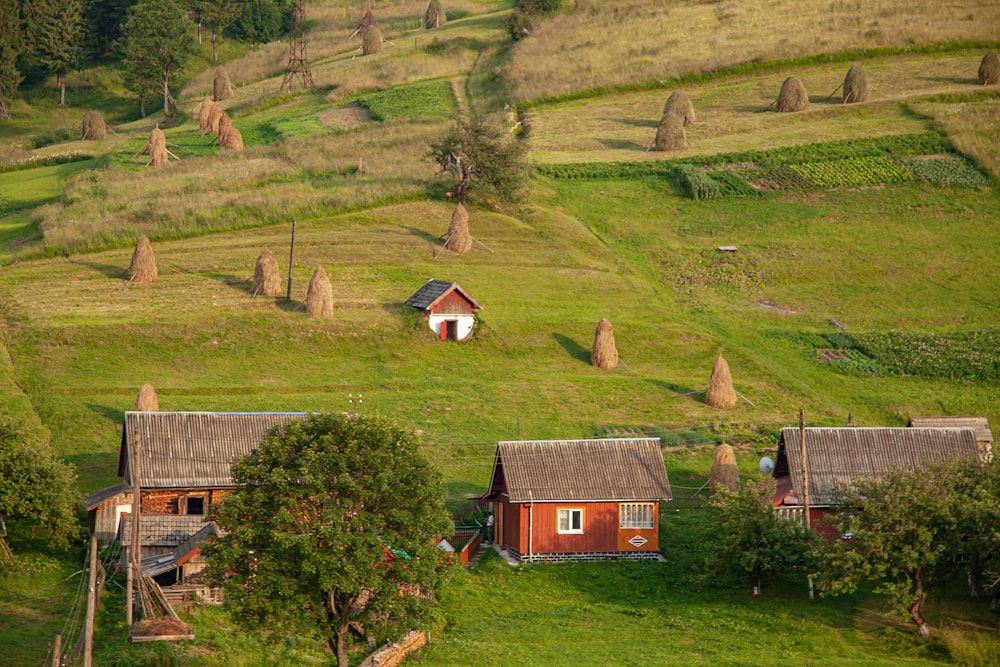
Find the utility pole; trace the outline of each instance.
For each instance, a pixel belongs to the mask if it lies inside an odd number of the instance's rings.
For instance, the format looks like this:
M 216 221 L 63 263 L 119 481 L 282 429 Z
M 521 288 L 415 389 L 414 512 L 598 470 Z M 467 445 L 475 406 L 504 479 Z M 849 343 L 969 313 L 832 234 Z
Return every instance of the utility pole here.
M 132 510 L 132 527 L 131 544 L 129 552 L 126 610 L 127 616 L 127 626 L 131 628 L 133 621 L 133 611 L 134 591 L 137 577 L 141 575 L 141 560 L 139 556 L 140 543 L 139 534 L 140 529 L 141 493 L 139 478 L 140 467 L 138 457 L 140 450 L 137 441 L 130 450 L 130 456 L 133 497 Z
M 287 282 L 286 297 L 287 300 L 291 300 L 292 286 L 292 272 L 294 257 L 295 241 L 296 225 L 296 221 L 293 220 L 292 224 L 291 241 L 289 262 Z
M 803 474 L 803 504 L 804 524 L 807 530 L 811 530 L 811 524 L 809 500 L 809 483 L 805 428 L 804 411 L 800 408 L 799 417 L 800 442 Z M 814 599 L 814 583 L 812 574 L 808 574 L 808 584 L 809 600 Z
M 97 545 L 97 537 L 93 534 L 90 539 L 88 586 L 88 596 L 84 635 L 84 654 L 83 667 L 92 667 L 93 640 L 96 603 Z
M 304 0 L 291 0 L 291 22 L 289 39 L 290 43 L 289 58 L 281 86 L 279 91 L 284 92 L 286 88 L 290 91 L 297 75 L 300 80 L 303 88 L 316 88 L 310 71 L 306 51 L 305 13 Z

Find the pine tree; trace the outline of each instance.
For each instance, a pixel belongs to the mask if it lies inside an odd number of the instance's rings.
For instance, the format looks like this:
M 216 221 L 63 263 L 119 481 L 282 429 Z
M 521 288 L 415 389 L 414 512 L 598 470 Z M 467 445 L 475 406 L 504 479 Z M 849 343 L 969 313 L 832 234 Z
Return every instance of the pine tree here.
M 0 119 L 10 119 L 7 103 L 16 93 L 22 77 L 16 66 L 16 60 L 24 47 L 22 27 L 20 16 L 20 3 L 15 0 L 11 0 L 7 2 L 0 3 Z
M 169 84 L 171 75 L 184 65 L 194 50 L 193 24 L 184 11 L 175 0 L 144 0 L 131 8 L 122 27 L 122 64 L 126 73 L 125 82 L 131 91 L 137 94 L 142 102 L 144 95 L 148 93 L 151 80 L 154 76 L 163 95 L 165 115 L 169 116 L 175 102 L 170 92 Z
M 31 48 L 32 56 L 45 72 L 56 75 L 56 84 L 60 94 L 60 105 L 65 105 L 65 76 L 76 64 L 84 33 L 82 5 L 80 0 L 30 0 L 25 7 L 27 30 L 27 41 Z

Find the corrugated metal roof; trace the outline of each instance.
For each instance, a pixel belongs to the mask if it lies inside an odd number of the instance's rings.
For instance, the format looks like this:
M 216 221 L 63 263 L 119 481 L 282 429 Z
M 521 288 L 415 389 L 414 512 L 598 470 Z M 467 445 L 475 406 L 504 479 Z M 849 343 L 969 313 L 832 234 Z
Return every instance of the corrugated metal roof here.
M 92 510 L 105 501 L 113 498 L 130 490 L 130 487 L 122 482 L 116 485 L 98 490 L 84 498 L 83 503 L 86 510 Z
M 142 489 L 167 488 L 201 489 L 232 487 L 231 461 L 256 449 L 271 428 L 287 424 L 293 420 L 306 420 L 308 413 L 219 413 L 197 412 L 126 412 L 119 461 L 119 474 L 128 486 L 132 484 L 128 460 L 131 452 L 138 451 L 140 485 Z
M 628 438 L 619 439 L 528 441 L 502 441 L 497 446 L 491 489 L 494 481 L 503 478 L 511 502 L 543 501 L 652 500 L 667 500 L 672 497 L 658 438 Z
M 993 443 L 993 437 L 988 420 L 985 416 L 915 416 L 910 418 L 909 427 L 930 428 L 974 428 L 977 440 L 981 442 Z
M 954 458 L 977 460 L 978 450 L 974 430 L 967 428 L 805 428 L 806 454 L 809 473 L 810 505 L 829 505 L 838 503 L 837 489 L 884 478 L 894 472 L 922 469 L 931 464 Z M 783 469 L 782 463 L 786 462 L 795 496 L 799 504 L 803 499 L 801 442 L 798 427 L 782 428 L 776 469 Z
M 430 279 L 406 301 L 404 304 L 420 310 L 429 310 L 439 301 L 453 290 L 462 295 L 476 309 L 482 308 L 466 291 L 459 286 L 457 282 L 453 282 Z

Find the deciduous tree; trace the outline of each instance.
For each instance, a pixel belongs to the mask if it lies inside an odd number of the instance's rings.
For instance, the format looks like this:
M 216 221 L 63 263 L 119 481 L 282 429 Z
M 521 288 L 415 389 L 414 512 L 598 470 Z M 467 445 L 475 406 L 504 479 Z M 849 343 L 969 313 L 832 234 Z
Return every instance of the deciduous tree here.
M 207 549 L 210 580 L 225 585 L 226 604 L 238 621 L 263 633 L 278 635 L 305 612 L 316 621 L 341 667 L 347 667 L 351 628 L 363 628 L 368 636 L 379 639 L 421 622 L 441 572 L 433 539 L 450 531 L 441 479 L 421 453 L 413 436 L 385 419 L 321 414 L 270 433 L 258 450 L 233 464 L 232 475 L 237 488 L 214 512 L 212 517 L 229 533 Z
M 65 104 L 65 76 L 75 66 L 84 34 L 84 26 L 81 0 L 29 0 L 25 6 L 27 29 L 27 40 L 31 47 L 31 56 L 45 71 L 56 76 L 56 83 L 60 97 L 60 106 Z
M 127 84 L 131 81 L 131 90 L 138 95 L 148 88 L 150 73 L 155 72 L 164 102 L 164 114 L 168 116 L 175 105 L 169 86 L 171 76 L 186 63 L 194 50 L 193 25 L 180 5 L 174 0 L 143 0 L 130 8 L 122 28 L 121 48 L 123 57 L 122 65 L 126 72 L 132 73 L 132 77 L 126 77 Z
M 507 202 L 516 201 L 522 190 L 528 174 L 528 166 L 525 158 L 526 148 L 500 125 L 481 116 L 474 115 L 467 119 L 457 118 L 447 134 L 431 145 L 427 158 L 440 166 L 442 170 L 452 172 L 458 180 L 451 194 L 459 201 L 464 201 L 473 178 L 488 188 L 501 200 Z

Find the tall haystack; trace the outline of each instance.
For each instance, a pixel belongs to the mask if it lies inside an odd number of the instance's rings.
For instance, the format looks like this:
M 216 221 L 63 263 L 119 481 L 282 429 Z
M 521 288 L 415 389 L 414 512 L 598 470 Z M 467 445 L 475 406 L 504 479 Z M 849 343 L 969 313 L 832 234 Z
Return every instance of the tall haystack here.
M 229 116 L 224 111 L 219 118 L 216 129 L 216 133 L 218 136 L 218 142 L 221 144 L 226 134 L 232 130 L 233 128 L 232 122 Z
M 850 103 L 859 103 L 864 102 L 868 99 L 869 93 L 869 88 L 866 74 L 863 67 L 860 63 L 854 63 L 849 69 L 845 77 L 843 84 L 843 101 L 845 104 Z
M 980 84 L 985 85 L 994 85 L 1000 82 L 1000 58 L 995 51 L 989 51 L 982 59 L 978 72 L 978 79 Z
M 449 250 L 458 254 L 465 254 L 471 251 L 473 243 L 469 230 L 468 219 L 468 213 L 463 204 L 459 202 L 453 214 L 447 234 L 447 239 L 444 247 Z
M 226 115 L 223 109 L 217 104 L 213 104 L 209 112 L 208 125 L 206 133 L 211 134 L 219 134 L 219 124 L 222 117 Z
M 425 13 L 423 24 L 424 29 L 431 29 L 439 27 L 445 24 L 447 19 L 440 0 L 430 0 L 429 4 Z
M 147 144 L 147 152 L 149 156 L 149 163 L 153 166 L 162 166 L 168 164 L 168 150 L 166 146 L 166 139 L 162 130 L 155 126 L 149 136 Z
M 722 443 L 715 450 L 708 483 L 710 492 L 714 493 L 721 487 L 733 492 L 738 491 L 739 481 L 739 474 L 732 446 Z
M 681 150 L 687 147 L 686 135 L 683 128 L 684 120 L 682 116 L 672 113 L 665 113 L 661 119 L 657 131 L 651 150 L 664 151 Z
M 809 99 L 805 86 L 799 78 L 794 76 L 789 76 L 783 83 L 777 100 L 776 107 L 779 112 L 795 112 L 807 109 L 809 105 Z
M 594 367 L 611 370 L 616 369 L 619 358 L 614 338 L 612 325 L 608 319 L 602 318 L 599 322 L 596 329 L 594 341 L 591 352 L 591 363 Z
M 137 394 L 134 407 L 134 411 L 151 412 L 159 412 L 158 396 L 153 386 L 149 382 L 145 382 L 142 386 Z
M 234 94 L 230 78 L 226 69 L 220 66 L 216 68 L 214 75 L 213 86 L 213 101 L 218 102 L 232 98 Z
M 220 145 L 227 150 L 238 151 L 242 151 L 244 146 L 243 143 L 242 136 L 238 129 L 231 127 L 224 135 L 220 135 Z
M 308 317 L 333 317 L 333 304 L 332 285 L 326 273 L 322 267 L 318 266 L 314 272 L 308 284 L 306 303 Z
M 377 24 L 372 24 L 364 28 L 361 34 L 362 44 L 362 51 L 364 55 L 369 55 L 381 52 L 383 49 L 383 38 L 381 30 Z
M 213 107 L 217 106 L 213 100 L 206 97 L 203 101 L 199 110 L 198 117 L 199 132 L 203 135 L 209 131 L 210 123 L 210 117 Z
M 663 109 L 663 116 L 673 113 L 682 117 L 684 126 L 692 125 L 696 122 L 694 108 L 691 100 L 685 92 L 677 90 L 673 92 L 668 98 Z
M 158 273 L 155 259 L 149 239 L 146 235 L 142 235 L 138 240 L 132 256 L 128 272 L 130 282 L 137 284 L 147 284 L 155 282 L 158 277 Z
M 278 264 L 275 255 L 266 248 L 259 256 L 256 262 L 251 288 L 251 294 L 255 296 L 259 295 L 269 297 L 279 296 L 281 289 L 281 281 Z
M 83 140 L 99 141 L 107 138 L 107 130 L 105 121 L 101 113 L 95 110 L 88 110 L 83 117 L 81 126 L 82 136 Z
M 366 28 L 373 25 L 378 26 L 378 24 L 370 7 L 365 13 L 359 23 L 357 28 L 353 34 L 352 32 L 351 38 L 357 38 L 361 36 Z
M 735 391 L 729 365 L 720 353 L 712 368 L 709 385 L 704 401 L 710 406 L 722 409 L 731 409 L 737 404 L 737 395 Z

